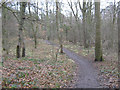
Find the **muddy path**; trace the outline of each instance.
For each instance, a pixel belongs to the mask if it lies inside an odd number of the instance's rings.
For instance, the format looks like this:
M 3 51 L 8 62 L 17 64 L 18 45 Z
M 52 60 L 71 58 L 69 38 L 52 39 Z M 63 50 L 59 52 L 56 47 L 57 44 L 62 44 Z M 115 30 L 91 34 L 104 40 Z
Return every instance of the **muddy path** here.
M 100 84 L 100 82 L 98 78 L 98 73 L 97 69 L 94 69 L 96 68 L 92 65 L 92 61 L 91 63 L 90 60 L 85 59 L 77 54 L 65 48 L 63 48 L 64 53 L 70 58 L 74 60 L 76 62 L 77 66 L 77 75 L 76 79 L 77 77 L 75 85 L 72 87 L 77 88 L 103 88 L 104 86 Z M 48 44 L 53 45 L 58 46 L 48 41 L 44 41 Z

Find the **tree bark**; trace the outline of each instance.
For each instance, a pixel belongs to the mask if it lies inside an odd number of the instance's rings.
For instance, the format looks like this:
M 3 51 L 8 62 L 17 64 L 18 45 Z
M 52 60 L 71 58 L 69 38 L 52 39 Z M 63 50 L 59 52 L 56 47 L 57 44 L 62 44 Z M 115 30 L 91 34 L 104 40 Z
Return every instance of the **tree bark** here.
M 25 14 L 26 2 L 21 2 L 20 5 L 20 16 L 19 29 L 19 33 L 18 37 L 19 39 L 18 40 L 18 44 L 16 50 L 17 48 L 16 53 L 16 57 L 19 58 L 20 58 L 21 54 L 20 56 L 21 49 L 21 47 L 23 51 L 22 52 L 22 57 L 25 57 L 25 46 L 23 34 L 23 28 L 25 16 Z
M 8 36 L 8 32 L 5 27 L 6 26 L 7 14 L 7 10 L 5 9 L 6 5 L 6 3 L 3 3 L 2 6 L 2 38 L 3 50 L 6 51 L 6 54 L 9 54 L 9 50 L 7 49 L 9 49 Z
M 120 89 L 120 1 L 118 4 L 118 18 L 117 22 L 118 26 L 118 71 L 119 75 L 118 76 L 119 81 L 118 84 Z
M 95 61 L 103 61 L 102 51 L 101 44 L 101 37 L 100 24 L 101 18 L 100 20 L 100 0 L 99 1 L 99 2 L 95 2 L 95 14 L 96 28 L 96 33 L 95 46 Z
M 56 26 L 57 34 L 59 42 L 60 48 L 60 53 L 63 53 L 63 49 L 62 40 L 62 35 L 59 29 L 60 29 L 59 26 L 58 20 L 60 19 L 60 24 L 61 24 L 60 11 L 59 7 L 59 3 L 58 0 L 56 0 Z
M 83 26 L 83 36 L 84 44 L 84 48 L 87 48 L 86 38 L 86 34 L 85 21 L 85 13 L 83 9 L 83 22 L 82 20 Z

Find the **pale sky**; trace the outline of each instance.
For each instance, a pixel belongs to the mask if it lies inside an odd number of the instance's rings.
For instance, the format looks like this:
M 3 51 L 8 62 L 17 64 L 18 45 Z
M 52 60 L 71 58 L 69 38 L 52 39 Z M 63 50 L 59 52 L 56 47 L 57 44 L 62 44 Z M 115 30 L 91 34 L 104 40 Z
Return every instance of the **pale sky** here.
M 26 1 L 31 2 L 29 1 L 35 2 L 39 1 L 39 7 L 41 7 L 45 9 L 47 7 L 45 5 L 41 6 L 40 4 L 41 2 L 45 4 L 46 0 L 4 0 L 0 0 L 0 2 L 3 1 L 14 1 L 12 2 L 16 1 L 14 2 L 20 1 L 24 1 L 25 2 Z M 68 1 L 71 1 L 69 0 L 58 0 L 59 1 L 65 4 L 64 5 L 63 7 L 62 5 L 62 9 L 65 9 L 61 12 L 64 13 L 66 15 L 68 15 L 66 11 L 71 11 L 70 7 L 68 5 Z M 100 0 L 101 2 L 101 9 L 102 9 L 106 8 L 109 4 L 110 2 L 114 2 L 114 0 Z M 49 2 L 54 2 L 57 0 L 47 0 Z M 72 2 L 76 2 L 78 0 L 71 0 Z M 49 5 L 49 9 L 53 9 L 53 6 L 50 7 Z M 82 7 L 82 4 L 83 0 L 80 0 L 81 4 Z M 91 0 L 92 2 L 97 1 L 99 0 Z M 116 2 L 120 1 L 120 0 L 115 0 L 115 2 Z M 87 1 L 88 0 L 86 0 L 86 1 Z
M 100 8 L 102 9 L 106 8 L 109 4 L 110 2 L 114 2 L 114 0 L 100 0 L 101 1 L 101 5 Z M 78 0 L 58 0 L 59 1 L 65 4 L 64 6 L 64 10 L 70 10 L 70 7 L 68 6 L 68 2 L 66 1 L 70 1 L 75 2 Z M 45 2 L 47 0 L 32 0 L 30 1 L 34 1 Z M 55 2 L 56 0 L 48 0 L 50 2 Z M 82 4 L 83 0 L 80 0 L 81 4 L 82 7 Z M 97 1 L 99 0 L 90 0 L 93 1 L 91 2 Z M 120 1 L 120 0 L 115 0 L 115 2 L 116 2 Z M 86 1 L 87 1 L 88 0 L 86 0 Z
M 114 2 L 114 0 L 100 0 L 101 2 L 101 7 L 102 9 L 109 5 L 109 2 Z M 26 1 L 30 2 L 31 1 L 36 2 L 37 1 L 42 2 L 46 2 L 46 0 L 0 0 L 0 2 L 3 1 L 16 1 L 14 2 L 21 1 L 19 2 L 24 1 L 25 2 Z M 71 1 L 69 0 L 57 0 L 64 3 L 67 4 L 67 1 Z M 55 2 L 56 0 L 47 0 L 50 2 Z M 73 2 L 76 2 L 78 0 L 70 0 Z M 98 0 L 91 0 L 92 2 L 96 1 L 100 1 Z M 120 1 L 120 0 L 115 0 L 116 2 Z M 80 0 L 80 2 L 83 2 L 83 0 Z M 87 1 L 88 0 L 86 0 L 86 1 Z

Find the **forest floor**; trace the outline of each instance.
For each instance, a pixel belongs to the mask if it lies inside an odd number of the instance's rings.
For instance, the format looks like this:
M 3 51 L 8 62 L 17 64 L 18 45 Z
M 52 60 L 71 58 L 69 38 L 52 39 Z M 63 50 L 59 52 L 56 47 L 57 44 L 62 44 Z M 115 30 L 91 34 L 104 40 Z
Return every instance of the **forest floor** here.
M 89 48 L 89 51 L 81 46 L 68 42 L 65 41 L 63 44 L 64 44 L 64 52 L 67 54 L 62 54 L 58 53 L 59 47 L 54 46 L 49 43 L 47 45 L 46 41 L 42 40 L 38 40 L 38 44 L 37 49 L 34 48 L 34 44 L 33 40 L 29 39 L 26 39 L 26 57 L 24 58 L 17 59 L 15 54 L 16 50 L 16 43 L 10 50 L 10 52 L 8 56 L 3 56 L 4 61 L 3 64 L 3 71 L 2 76 L 3 74 L 3 80 L 2 85 L 5 89 L 5 87 L 14 88 L 32 88 L 36 87 L 43 88 L 60 88 L 64 87 L 65 89 L 66 87 L 73 88 L 71 87 L 78 88 L 91 88 L 96 87 L 94 88 L 105 87 L 116 87 L 118 86 L 117 82 L 118 80 L 117 73 L 118 75 L 117 68 L 117 56 L 113 54 L 112 56 L 110 55 L 106 56 L 105 54 L 104 57 L 105 61 L 101 62 L 94 62 L 94 47 Z M 56 52 L 58 56 L 56 61 Z M 56 40 L 55 42 L 58 44 Z
M 74 88 L 102 88 L 106 86 L 101 85 L 103 84 L 99 82 L 101 81 L 98 79 L 98 72 L 92 64 L 91 62 L 86 59 L 83 58 L 77 54 L 65 48 L 63 48 L 64 53 L 69 56 L 69 58 L 73 59 L 76 63 L 78 67 L 77 68 L 77 73 L 76 71 L 77 75 L 75 79 L 76 83 L 74 84 Z M 46 41 L 46 43 L 49 43 L 47 44 L 58 46 L 49 41 Z
M 26 57 L 24 58 L 17 59 L 15 54 L 16 50 L 16 43 L 10 50 L 10 52 L 8 56 L 3 56 L 4 61 L 3 62 L 2 79 L 3 77 L 2 86 L 4 88 L 38 88 L 59 88 L 72 87 L 71 83 L 75 83 L 73 80 L 74 77 L 76 77 L 76 63 L 65 54 L 62 54 L 58 53 L 58 57 L 56 62 L 56 57 L 55 53 L 57 52 L 57 47 L 52 46 L 47 44 L 42 40 L 38 40 L 39 43 L 38 44 L 37 49 L 34 49 L 34 45 L 33 40 L 27 39 L 26 46 Z
M 109 54 L 103 53 L 104 61 L 102 62 L 94 62 L 94 55 L 95 57 L 94 52 L 94 47 L 92 47 L 88 49 L 84 49 L 84 47 L 79 45 L 80 44 L 74 44 L 70 42 L 66 41 L 64 41 L 63 44 L 64 47 L 74 52 L 80 56 L 80 57 L 88 60 L 93 63 L 91 64 L 99 71 L 98 76 L 99 80 L 102 80 L 99 82 L 102 82 L 102 85 L 105 86 L 113 88 L 118 87 L 118 62 L 117 53 L 113 53 Z M 58 45 L 58 41 L 55 40 L 54 43 L 55 41 Z

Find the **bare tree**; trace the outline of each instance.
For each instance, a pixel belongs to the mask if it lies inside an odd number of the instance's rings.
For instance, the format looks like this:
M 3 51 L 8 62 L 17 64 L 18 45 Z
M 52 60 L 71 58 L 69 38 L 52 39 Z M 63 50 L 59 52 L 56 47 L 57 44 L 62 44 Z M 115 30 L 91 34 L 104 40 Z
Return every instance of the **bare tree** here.
M 37 33 L 39 29 L 38 24 L 39 26 L 38 20 L 39 22 L 38 10 L 39 9 L 34 7 L 35 14 L 35 18 L 33 17 L 31 12 L 30 3 L 28 3 L 28 7 L 30 18 L 34 20 L 30 20 L 32 21 L 29 20 L 30 23 L 32 28 L 34 41 L 35 48 L 37 48 Z M 38 1 L 37 3 L 37 8 L 38 6 Z M 34 27 L 35 25 L 35 29 Z
M 82 17 L 83 30 L 83 34 L 84 44 L 84 48 L 87 48 L 88 46 L 86 42 L 86 38 L 87 40 L 86 36 L 86 32 L 85 23 L 86 11 L 87 10 L 86 6 L 86 2 L 87 1 L 83 0 L 83 7 L 82 9 L 81 4 L 79 0 L 78 0 L 79 2 L 79 7 L 82 13 L 83 19 Z
M 81 36 L 79 28 L 79 23 L 78 10 L 78 5 L 77 4 L 79 3 L 75 2 L 74 3 L 75 7 L 75 11 L 73 7 L 73 2 L 71 1 L 69 2 L 68 0 L 68 5 L 69 5 L 75 18 L 76 23 L 77 27 L 77 28 L 79 31 L 79 37 Z M 73 30 L 74 35 L 73 33 L 74 37 L 74 43 L 76 43 L 76 39 L 75 30 Z M 76 13 L 75 14 L 75 12 L 76 12 Z M 71 15 L 70 16 L 71 18 Z M 80 38 L 80 39 L 81 39 L 82 38 Z M 80 41 L 80 40 L 79 39 L 79 41 Z

